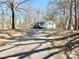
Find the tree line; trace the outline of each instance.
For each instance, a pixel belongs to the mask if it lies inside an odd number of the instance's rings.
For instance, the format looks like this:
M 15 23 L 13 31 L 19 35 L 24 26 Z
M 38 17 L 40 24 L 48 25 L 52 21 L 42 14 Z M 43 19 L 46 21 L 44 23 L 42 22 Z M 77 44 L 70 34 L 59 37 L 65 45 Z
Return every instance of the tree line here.
M 79 1 L 77 0 L 63 0 L 49 1 L 48 5 L 46 9 L 46 13 L 45 12 L 40 12 L 40 9 L 39 11 L 35 9 L 30 8 L 32 7 L 29 7 L 25 6 L 27 7 L 22 7 L 23 4 L 27 4 L 28 6 L 28 3 L 26 3 L 30 0 L 25 0 L 20 2 L 19 0 L 5 0 L 3 1 L 4 0 L 0 1 L 0 6 L 1 4 L 0 8 L 1 11 L 0 16 L 2 20 L 3 18 L 3 27 L 5 24 L 4 20 L 5 16 L 4 17 L 5 12 L 3 12 L 6 10 L 2 10 L 4 9 L 2 8 L 1 7 L 5 5 L 6 5 L 6 8 L 4 8 L 5 9 L 10 11 L 10 17 L 9 21 L 10 19 L 9 23 L 11 23 L 8 25 L 11 25 L 12 30 L 13 28 L 14 30 L 16 25 L 16 21 L 17 17 L 16 19 L 17 16 L 18 18 L 17 13 L 22 14 L 19 16 L 23 16 L 26 17 L 22 19 L 24 19 L 24 23 L 23 21 L 19 21 L 19 24 L 22 24 L 22 28 L 23 27 L 25 23 L 27 27 L 28 23 L 29 25 L 30 19 L 33 23 L 36 22 L 37 22 L 40 17 L 40 13 L 42 16 L 41 19 L 50 20 L 52 20 L 59 23 L 64 23 L 60 25 L 62 26 L 60 27 L 64 27 L 65 30 L 79 30 L 79 9 L 78 11 L 79 7 Z M 46 14 L 45 15 L 42 15 L 42 13 Z M 23 11 L 24 13 L 26 15 L 23 15 Z

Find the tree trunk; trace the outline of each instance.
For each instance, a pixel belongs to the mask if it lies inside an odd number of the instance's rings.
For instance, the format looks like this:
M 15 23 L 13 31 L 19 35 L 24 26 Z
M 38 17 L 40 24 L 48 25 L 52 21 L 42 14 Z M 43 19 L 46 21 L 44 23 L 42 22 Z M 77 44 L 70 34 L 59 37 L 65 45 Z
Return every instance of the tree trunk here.
M 77 30 L 77 12 L 76 5 L 77 7 L 77 2 L 78 1 L 74 0 L 75 6 L 75 25 L 74 30 Z
M 11 9 L 12 13 L 12 29 L 15 29 L 15 14 L 13 4 Z
M 79 0 L 77 0 L 77 30 L 79 30 Z
M 15 29 L 15 15 L 13 10 L 12 13 L 12 29 Z
M 79 4 L 78 6 L 78 31 L 79 29 Z
M 70 18 L 67 23 L 68 23 L 67 26 L 67 30 L 70 30 L 71 29 L 71 25 L 72 15 L 72 8 L 73 4 L 72 6 L 73 0 L 71 0 L 70 7 Z

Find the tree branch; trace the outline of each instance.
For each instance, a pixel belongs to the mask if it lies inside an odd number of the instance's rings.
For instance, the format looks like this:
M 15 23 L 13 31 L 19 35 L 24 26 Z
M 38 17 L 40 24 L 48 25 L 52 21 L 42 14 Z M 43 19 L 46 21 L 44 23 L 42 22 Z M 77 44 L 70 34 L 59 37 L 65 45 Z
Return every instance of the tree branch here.
M 22 1 L 22 2 L 17 4 L 16 8 L 20 5 L 26 2 L 27 1 L 29 0 L 26 0 Z
M 18 10 L 15 11 L 19 12 L 23 17 L 23 15 L 22 11 Z
M 22 10 L 26 12 L 26 9 L 22 8 L 17 8 L 21 10 Z

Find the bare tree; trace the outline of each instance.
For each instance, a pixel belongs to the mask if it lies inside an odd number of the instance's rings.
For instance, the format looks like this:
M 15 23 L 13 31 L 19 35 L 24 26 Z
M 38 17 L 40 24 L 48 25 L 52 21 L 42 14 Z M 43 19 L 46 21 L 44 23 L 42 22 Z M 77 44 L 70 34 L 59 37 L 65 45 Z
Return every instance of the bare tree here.
M 71 25 L 72 17 L 72 12 L 73 0 L 71 0 L 70 3 L 70 18 L 68 22 L 67 23 L 67 30 L 71 29 Z
M 79 1 L 78 0 L 62 0 L 60 1 L 60 5 L 59 6 L 62 6 L 62 9 L 64 9 L 64 11 L 66 10 L 66 7 L 67 7 L 67 13 L 68 13 L 66 16 L 68 16 L 67 19 L 65 19 L 67 23 L 66 28 L 67 30 L 71 30 L 72 29 L 72 30 L 79 30 L 78 28 L 78 8 L 79 8 L 78 6 L 79 6 L 79 3 L 78 3 Z M 67 15 L 70 14 L 70 16 Z M 69 4 L 69 6 L 67 6 Z M 69 2 L 68 2 L 69 1 Z M 61 8 L 61 7 L 60 7 Z M 70 10 L 70 11 L 69 10 Z M 68 12 L 69 11 L 69 12 Z M 66 12 L 65 12 L 66 13 Z M 69 19 L 68 19 L 69 18 Z
M 2 29 L 3 29 L 5 25 L 4 22 L 5 21 L 4 16 L 4 11 L 5 10 L 1 9 L 1 13 L 2 25 Z
M 74 29 L 77 30 L 77 0 L 74 0 L 75 9 L 74 7 L 75 11 L 74 9 L 75 13 L 75 24 Z
M 19 9 L 20 5 L 26 2 L 28 0 L 25 0 L 21 2 L 15 2 L 18 0 L 8 0 L 4 1 L 0 1 L 1 4 L 6 4 L 11 11 L 12 19 L 12 29 L 15 29 L 15 11 L 17 11 Z

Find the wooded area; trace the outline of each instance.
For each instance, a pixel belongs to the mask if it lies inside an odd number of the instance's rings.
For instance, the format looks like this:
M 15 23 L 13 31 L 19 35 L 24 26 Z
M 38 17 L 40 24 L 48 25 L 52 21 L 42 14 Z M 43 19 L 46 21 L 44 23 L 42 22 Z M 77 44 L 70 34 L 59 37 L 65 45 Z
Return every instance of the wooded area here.
M 32 2 L 35 2 L 35 0 L 6 0 L 0 0 L 0 59 L 10 59 L 8 58 L 15 59 L 79 59 L 79 0 L 47 0 L 37 0 L 42 8 L 35 8 Z M 44 1 L 45 2 L 47 1 L 47 3 L 46 7 L 44 6 L 42 2 L 43 2 Z M 39 1 L 43 1 L 40 3 Z M 41 3 L 42 5 L 40 4 Z
M 25 0 L 20 2 L 17 0 L 4 0 L 0 1 L 0 12 L 1 10 L 0 15 L 0 26 L 1 24 L 0 28 L 3 29 L 12 29 L 10 28 L 15 29 L 15 26 L 17 30 L 19 28 L 24 29 L 22 28 L 26 29 L 28 26 L 29 24 L 29 26 L 34 23 L 42 20 L 50 20 L 54 21 L 57 25 L 57 29 L 59 26 L 61 26 L 59 27 L 65 30 L 78 30 L 79 28 L 79 19 L 78 21 L 79 17 L 79 10 L 78 12 L 79 5 L 79 1 L 77 0 L 58 0 L 55 2 L 49 1 L 48 5 L 45 12 L 44 12 L 40 10 L 35 9 L 30 6 L 32 5 L 27 2 L 29 1 L 30 3 L 30 0 Z M 17 18 L 19 18 L 21 17 L 24 19 L 20 20 Z M 24 6 L 23 4 L 24 4 L 25 4 Z M 23 6 L 22 8 L 22 4 Z M 59 25 L 60 23 L 61 25 Z

